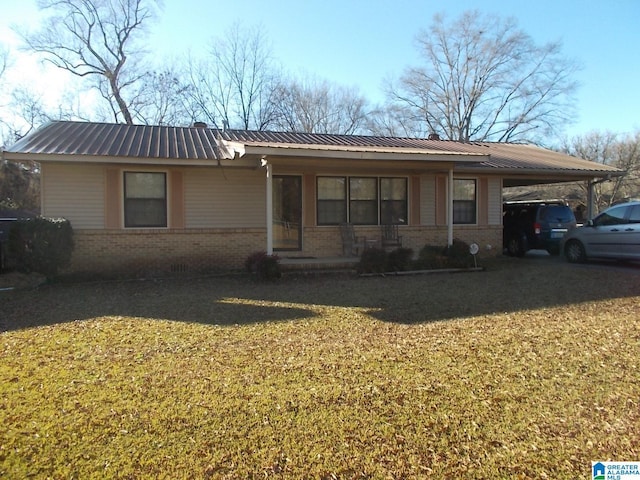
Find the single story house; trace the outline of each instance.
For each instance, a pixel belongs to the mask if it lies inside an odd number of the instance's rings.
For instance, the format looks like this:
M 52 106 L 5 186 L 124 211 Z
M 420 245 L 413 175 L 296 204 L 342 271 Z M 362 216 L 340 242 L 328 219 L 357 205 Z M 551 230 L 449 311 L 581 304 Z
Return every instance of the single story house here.
M 335 257 L 343 255 L 340 224 L 350 222 L 359 235 L 379 240 L 381 224 L 397 224 L 405 246 L 418 250 L 424 245 L 449 245 L 455 237 L 501 252 L 503 187 L 569 181 L 595 182 L 622 173 L 617 169 L 530 145 L 480 142 L 465 143 L 440 140 L 435 135 L 425 139 L 210 129 L 201 123 L 190 127 L 150 126 L 58 121 L 45 125 L 1 153 L 4 160 L 34 160 L 41 165 L 41 215 L 69 219 L 75 232 L 75 244 L 71 272 L 100 272 L 181 271 L 242 268 L 245 259 L 255 251 L 275 252 L 282 257 Z

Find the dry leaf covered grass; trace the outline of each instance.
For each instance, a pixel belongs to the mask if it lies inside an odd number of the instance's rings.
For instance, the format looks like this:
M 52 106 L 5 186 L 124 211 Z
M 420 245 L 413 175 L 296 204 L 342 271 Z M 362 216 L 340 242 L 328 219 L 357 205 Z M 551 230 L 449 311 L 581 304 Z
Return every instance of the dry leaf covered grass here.
M 367 279 L 333 276 L 287 278 L 276 284 L 258 284 L 242 278 L 220 278 L 46 286 L 36 290 L 1 293 L 0 348 L 0 472 L 2 478 L 430 478 L 587 478 L 592 460 L 640 460 L 640 270 L 567 265 L 556 260 L 522 260 L 505 260 L 483 273 Z

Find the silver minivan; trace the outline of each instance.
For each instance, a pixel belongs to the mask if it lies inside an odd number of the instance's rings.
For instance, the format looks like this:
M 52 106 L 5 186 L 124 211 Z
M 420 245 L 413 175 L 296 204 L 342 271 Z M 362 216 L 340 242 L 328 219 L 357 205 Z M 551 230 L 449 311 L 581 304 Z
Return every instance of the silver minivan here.
M 581 227 L 568 231 L 563 240 L 563 251 L 567 260 L 572 263 L 583 262 L 590 258 L 607 258 L 625 260 L 640 260 L 640 201 L 634 201 L 613 206 L 607 209 Z

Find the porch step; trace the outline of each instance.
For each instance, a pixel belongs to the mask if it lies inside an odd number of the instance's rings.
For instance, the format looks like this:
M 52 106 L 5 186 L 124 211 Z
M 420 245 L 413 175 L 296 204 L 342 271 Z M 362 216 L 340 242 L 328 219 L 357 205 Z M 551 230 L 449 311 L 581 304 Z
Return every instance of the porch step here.
M 303 257 L 281 257 L 280 262 L 281 269 L 283 272 L 292 271 L 308 271 L 331 270 L 354 270 L 359 261 L 359 257 L 331 257 L 325 258 Z

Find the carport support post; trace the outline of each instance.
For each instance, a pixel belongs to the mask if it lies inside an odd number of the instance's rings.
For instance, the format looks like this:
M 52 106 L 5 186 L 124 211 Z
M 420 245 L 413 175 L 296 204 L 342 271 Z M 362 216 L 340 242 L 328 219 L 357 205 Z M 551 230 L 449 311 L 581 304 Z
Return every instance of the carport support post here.
M 272 166 L 267 162 L 266 157 L 263 157 L 261 161 L 262 166 L 266 168 L 266 219 L 267 241 L 267 255 L 273 255 L 273 200 L 272 191 L 273 187 L 272 182 Z
M 590 179 L 587 183 L 587 206 L 586 219 L 589 220 L 593 218 L 594 210 L 594 181 Z
M 447 201 L 447 211 L 448 225 L 447 238 L 448 246 L 453 245 L 453 217 L 454 181 L 453 168 L 449 169 L 448 182 L 448 189 L 449 193 Z

